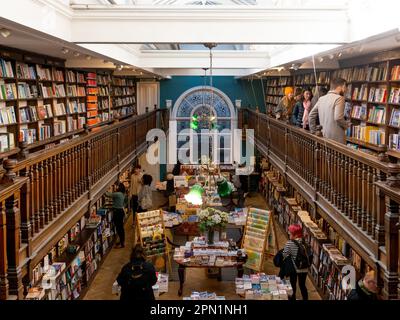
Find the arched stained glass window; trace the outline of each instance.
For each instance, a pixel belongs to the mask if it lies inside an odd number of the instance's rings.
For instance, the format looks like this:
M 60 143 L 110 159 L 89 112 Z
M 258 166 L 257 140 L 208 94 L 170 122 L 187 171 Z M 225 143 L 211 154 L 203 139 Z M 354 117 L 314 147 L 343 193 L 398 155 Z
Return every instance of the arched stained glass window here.
M 229 97 L 220 90 L 214 87 L 206 86 L 200 86 L 189 89 L 182 94 L 175 103 L 171 115 L 171 120 L 177 121 L 177 135 L 184 129 L 189 129 L 191 120 L 193 116 L 197 116 L 199 123 L 196 133 L 200 136 L 210 136 L 210 145 L 214 139 L 220 140 L 224 137 L 226 143 L 218 143 L 218 153 L 225 152 L 224 157 L 221 157 L 220 162 L 228 163 L 232 162 L 233 146 L 232 139 L 227 139 L 226 129 L 233 131 L 237 126 L 237 122 L 236 111 Z M 208 119 L 214 117 L 212 129 L 216 129 L 223 136 L 217 137 L 206 130 L 212 128 Z M 204 151 L 198 151 L 202 154 Z M 224 130 L 224 134 L 220 132 Z

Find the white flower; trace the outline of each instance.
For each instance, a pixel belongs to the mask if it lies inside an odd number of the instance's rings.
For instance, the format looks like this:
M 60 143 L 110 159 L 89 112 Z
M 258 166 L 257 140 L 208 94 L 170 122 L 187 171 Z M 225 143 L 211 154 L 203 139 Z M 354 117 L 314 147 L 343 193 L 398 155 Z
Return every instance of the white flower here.
M 221 218 L 218 214 L 214 214 L 212 217 L 212 218 L 215 223 L 216 224 L 217 224 L 221 223 L 222 219 Z

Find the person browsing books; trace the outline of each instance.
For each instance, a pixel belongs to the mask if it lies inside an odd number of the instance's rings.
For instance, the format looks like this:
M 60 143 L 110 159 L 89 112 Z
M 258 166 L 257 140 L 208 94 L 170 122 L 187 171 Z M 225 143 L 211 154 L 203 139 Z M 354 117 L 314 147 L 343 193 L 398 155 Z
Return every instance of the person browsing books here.
M 319 118 L 320 125 L 322 126 L 322 132 L 324 137 L 338 142 L 344 144 L 346 143 L 346 137 L 345 133 L 347 128 L 350 126 L 350 122 L 346 120 L 344 115 L 345 103 L 344 95 L 346 90 L 346 81 L 340 78 L 332 79 L 330 91 L 324 96 L 319 99 L 314 108 L 310 111 L 309 119 L 310 131 L 315 134 L 317 123 L 317 118 Z
M 147 211 L 151 209 L 153 205 L 152 198 L 152 193 L 151 186 L 150 188 L 153 179 L 151 175 L 145 174 L 144 174 L 142 178 L 142 183 L 143 185 L 140 191 L 138 196 L 139 206 L 138 212 L 143 212 Z
M 299 283 L 299 287 L 302 295 L 303 300 L 308 300 L 308 291 L 306 286 L 306 282 L 308 271 L 310 264 L 310 256 L 308 246 L 304 241 L 302 235 L 302 227 L 299 225 L 291 225 L 288 227 L 289 235 L 289 239 L 285 245 L 282 255 L 284 260 L 287 260 L 287 264 L 285 264 L 290 266 L 282 276 L 289 276 L 290 282 L 293 289 L 293 293 L 290 299 L 292 300 L 296 300 L 296 296 L 297 282 Z
M 108 197 L 112 198 L 113 202 L 112 206 L 113 212 L 113 221 L 117 233 L 119 238 L 119 243 L 116 244 L 117 247 L 124 248 L 125 244 L 125 238 L 124 223 L 125 213 L 124 209 L 125 203 L 125 194 L 126 190 L 123 183 L 119 183 L 115 192 L 107 192 L 105 195 Z
M 142 179 L 143 175 L 141 171 L 141 166 L 137 164 L 134 168 L 130 178 L 130 187 L 131 207 L 133 215 L 133 221 L 135 221 L 135 215 L 138 209 L 139 204 L 138 200 L 138 196 L 140 191 L 142 187 Z
M 294 96 L 294 92 L 292 87 L 285 87 L 284 92 L 285 96 L 281 99 L 275 110 L 275 116 L 277 119 L 284 120 L 290 120 L 292 115 L 293 108 L 295 103 Z
M 303 92 L 301 100 L 296 103 L 293 111 L 292 120 L 292 124 L 307 130 L 309 129 L 309 114 L 311 110 L 311 100 L 313 96 L 312 95 L 311 89 L 307 89 L 303 91 Z
M 352 289 L 349 294 L 346 300 L 350 300 L 354 301 L 359 300 L 366 301 L 377 300 L 377 284 L 374 271 L 370 271 L 356 284 L 356 288 Z
M 151 263 L 146 261 L 144 251 L 141 245 L 137 244 L 132 250 L 130 258 L 130 262 L 124 265 L 120 273 L 117 278 L 117 282 L 121 289 L 121 293 L 120 300 L 126 301 L 141 300 L 155 300 L 154 293 L 152 288 L 157 282 L 157 277 L 155 269 Z

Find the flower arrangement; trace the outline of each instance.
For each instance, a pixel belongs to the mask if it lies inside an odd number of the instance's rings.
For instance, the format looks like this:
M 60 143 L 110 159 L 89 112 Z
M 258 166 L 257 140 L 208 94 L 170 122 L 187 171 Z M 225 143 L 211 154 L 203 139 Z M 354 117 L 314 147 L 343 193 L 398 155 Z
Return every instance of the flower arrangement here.
M 202 210 L 198 213 L 199 223 L 199 227 L 202 232 L 212 229 L 218 226 L 223 227 L 228 223 L 228 213 L 212 208 L 207 208 Z

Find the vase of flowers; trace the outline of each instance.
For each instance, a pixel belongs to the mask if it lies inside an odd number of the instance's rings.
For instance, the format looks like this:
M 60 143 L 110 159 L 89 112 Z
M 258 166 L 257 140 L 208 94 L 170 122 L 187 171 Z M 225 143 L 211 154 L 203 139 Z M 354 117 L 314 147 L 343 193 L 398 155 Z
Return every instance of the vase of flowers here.
M 212 245 L 214 238 L 214 234 L 215 228 L 220 227 L 224 228 L 228 222 L 228 213 L 212 208 L 207 208 L 200 211 L 198 215 L 199 219 L 199 228 L 203 233 L 207 232 L 208 238 L 208 243 Z

